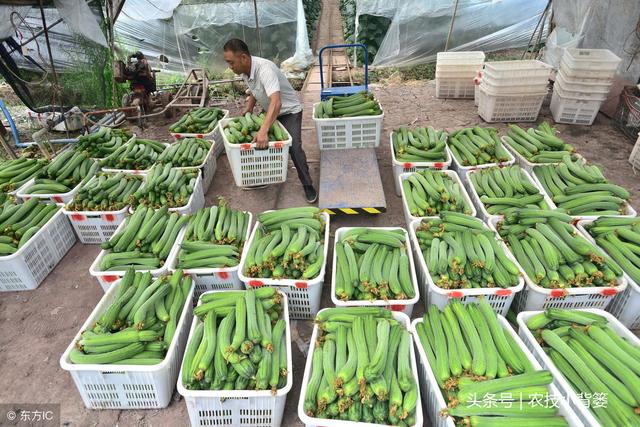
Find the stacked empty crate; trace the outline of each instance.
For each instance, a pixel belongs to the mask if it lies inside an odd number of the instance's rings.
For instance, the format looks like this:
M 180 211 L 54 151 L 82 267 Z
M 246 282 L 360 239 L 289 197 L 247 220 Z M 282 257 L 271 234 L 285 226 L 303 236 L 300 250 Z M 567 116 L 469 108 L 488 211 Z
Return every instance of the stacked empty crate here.
M 478 113 L 486 122 L 513 122 L 536 121 L 543 101 L 546 95 L 550 68 L 547 64 L 536 60 L 522 60 L 518 61 L 489 62 L 484 64 L 484 71 L 481 83 L 479 87 Z
M 484 52 L 478 51 L 469 51 L 467 52 L 441 52 L 437 53 L 436 73 L 436 96 L 439 98 L 474 98 L 475 86 L 474 79 L 483 66 L 485 58 Z
M 561 123 L 592 125 L 602 103 L 607 99 L 620 58 L 607 49 L 586 49 L 568 48 L 562 58 L 560 68 L 556 77 L 550 108 L 555 121 Z

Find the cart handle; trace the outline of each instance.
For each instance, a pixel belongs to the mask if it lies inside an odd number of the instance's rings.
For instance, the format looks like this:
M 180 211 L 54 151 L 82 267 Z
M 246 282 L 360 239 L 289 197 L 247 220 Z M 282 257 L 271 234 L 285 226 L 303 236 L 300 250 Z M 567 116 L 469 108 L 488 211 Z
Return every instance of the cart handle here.
M 368 51 L 366 45 L 359 43 L 354 44 L 344 44 L 328 45 L 321 48 L 318 55 L 319 55 L 320 76 L 321 84 L 321 89 L 324 89 L 323 62 L 322 58 L 323 52 L 327 49 L 346 48 L 350 47 L 357 48 L 362 48 L 364 51 L 364 76 L 365 80 L 364 85 L 366 90 L 368 90 Z

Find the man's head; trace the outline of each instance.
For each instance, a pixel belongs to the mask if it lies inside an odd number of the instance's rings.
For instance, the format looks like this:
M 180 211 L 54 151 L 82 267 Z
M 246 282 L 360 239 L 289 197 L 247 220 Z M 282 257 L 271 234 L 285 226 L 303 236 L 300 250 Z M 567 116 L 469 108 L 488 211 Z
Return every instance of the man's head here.
M 251 70 L 251 56 L 248 47 L 245 42 L 239 39 L 231 39 L 225 43 L 223 47 L 224 53 L 224 58 L 232 71 L 236 74 L 244 74 L 249 75 Z

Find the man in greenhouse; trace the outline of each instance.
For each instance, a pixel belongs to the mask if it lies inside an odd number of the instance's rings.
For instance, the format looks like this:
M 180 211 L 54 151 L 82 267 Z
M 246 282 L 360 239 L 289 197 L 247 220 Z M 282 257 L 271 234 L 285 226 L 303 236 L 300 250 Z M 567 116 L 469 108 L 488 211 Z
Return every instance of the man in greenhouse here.
M 245 42 L 239 39 L 230 39 L 223 47 L 225 60 L 233 72 L 241 76 L 250 89 L 250 93 L 243 114 L 253 111 L 256 101 L 265 111 L 265 119 L 254 139 L 258 149 L 268 149 L 268 129 L 277 118 L 286 129 L 292 137 L 292 144 L 290 148 L 290 155 L 296 168 L 300 180 L 303 185 L 306 199 L 308 203 L 314 203 L 317 199 L 317 193 L 313 185 L 301 139 L 302 111 L 302 106 L 295 91 L 285 76 L 272 61 L 251 55 Z

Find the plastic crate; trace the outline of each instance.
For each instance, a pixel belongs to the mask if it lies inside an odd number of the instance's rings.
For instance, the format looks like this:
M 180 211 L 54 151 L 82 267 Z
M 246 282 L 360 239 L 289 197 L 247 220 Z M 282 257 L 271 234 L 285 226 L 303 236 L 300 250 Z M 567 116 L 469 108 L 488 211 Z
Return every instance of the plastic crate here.
M 412 326 L 412 333 L 414 336 L 414 342 L 418 355 L 419 379 L 422 398 L 425 403 L 431 423 L 431 427 L 454 427 L 453 417 L 443 416 L 443 411 L 447 409 L 447 402 L 440 389 L 431 366 L 430 366 L 416 330 L 416 326 L 424 321 L 423 318 L 413 319 Z M 568 404 L 563 399 L 560 391 L 553 383 L 549 387 L 550 394 L 557 398 L 559 413 L 564 416 L 567 422 L 570 427 L 584 427 L 579 419 Z M 544 369 L 544 365 L 539 364 L 536 357 L 531 352 L 512 328 L 507 320 L 503 316 L 498 316 L 498 320 L 504 330 L 509 333 L 513 340 L 517 343 L 533 366 L 535 370 L 540 370 Z
M 623 213 L 618 215 L 609 215 L 607 216 L 620 217 L 633 217 L 637 216 L 637 213 L 633 207 L 626 201 L 623 206 Z M 538 176 L 534 167 L 534 171 L 531 175 L 536 185 L 543 190 L 543 194 L 546 194 L 550 198 L 552 198 L 552 195 L 547 193 Z M 574 221 L 589 219 L 594 220 L 602 215 L 571 215 Z
M 539 82 L 541 83 L 532 82 L 522 79 L 516 83 L 506 83 L 490 79 L 485 77 L 481 80 L 480 88 L 483 88 L 492 93 L 498 95 L 520 95 L 535 94 L 547 91 L 549 81 Z
M 206 133 L 177 133 L 169 132 L 171 136 L 172 136 L 177 140 L 185 138 L 196 138 L 205 139 L 211 141 L 217 141 L 222 142 L 219 126 L 216 125 L 214 129 L 210 132 Z M 229 111 L 224 109 L 219 109 L 224 113 L 222 117 L 218 121 L 228 118 Z
M 245 244 L 240 263 L 238 267 L 238 275 L 240 279 L 244 284 L 246 288 L 253 287 L 270 286 L 276 288 L 288 296 L 289 312 L 290 318 L 297 319 L 313 319 L 320 308 L 322 290 L 327 263 L 328 251 L 330 241 L 329 234 L 330 224 L 329 213 L 321 212 L 325 222 L 324 241 L 324 262 L 317 277 L 311 280 L 291 279 L 254 278 L 248 277 L 243 274 L 247 253 L 255 237 L 256 230 L 260 226 L 260 222 L 256 220 L 250 238 Z
M 474 98 L 475 90 L 474 75 L 472 72 L 469 77 L 444 77 L 436 76 L 436 98 Z
M 253 391 L 249 390 L 189 390 L 184 387 L 179 376 L 177 383 L 178 393 L 184 397 L 191 425 L 200 427 L 209 426 L 260 427 L 279 427 L 283 417 L 287 394 L 291 390 L 293 381 L 293 374 L 291 330 L 287 298 L 285 294 L 283 298 L 283 318 L 286 322 L 285 333 L 285 338 L 287 345 L 287 361 L 288 369 L 286 386 L 277 390 L 274 396 L 270 390 Z M 190 339 L 197 325 L 202 322 L 194 316 L 188 335 Z
M 524 80 L 532 83 L 536 83 L 548 80 L 551 70 L 551 66 L 538 60 L 516 60 L 512 61 L 484 62 L 484 75 L 483 80 L 488 79 L 493 81 L 507 84 L 512 83 L 518 83 Z
M 192 320 L 191 299 L 192 288 L 185 301 L 175 334 L 163 361 L 155 365 L 142 366 L 135 365 L 97 364 L 73 364 L 69 358 L 69 354 L 74 347 L 76 340 L 80 339 L 81 332 L 90 328 L 114 300 L 120 283 L 118 282 L 107 291 L 60 358 L 60 367 L 70 373 L 86 407 L 90 409 L 147 409 L 167 407 L 171 402 L 174 388 L 180 371 L 180 366 L 187 339 L 189 322 Z
M 633 169 L 640 168 L 640 133 L 638 133 L 638 138 L 635 143 L 631 153 L 629 157 L 628 162 L 632 165 Z
M 516 95 L 502 95 L 491 92 L 486 86 L 480 85 L 479 92 L 478 113 L 482 119 L 488 122 L 527 122 L 536 120 L 547 92 Z
M 246 187 L 285 182 L 287 177 L 289 154 L 289 149 L 292 143 L 292 139 L 284 127 L 278 122 L 287 136 L 287 140 L 276 142 L 269 142 L 269 148 L 265 150 L 257 150 L 254 143 L 233 144 L 229 143 L 222 129 L 227 122 L 232 119 L 222 119 L 218 124 L 224 143 L 226 153 L 234 178 L 236 185 L 240 187 Z
M 424 296 L 425 307 L 431 304 L 436 304 L 441 310 L 453 298 L 459 299 L 463 304 L 474 302 L 480 298 L 484 298 L 491 306 L 495 312 L 502 315 L 506 315 L 514 299 L 514 296 L 524 288 L 524 280 L 521 276 L 517 285 L 509 288 L 482 288 L 460 289 L 444 289 L 436 285 L 429 273 L 428 268 L 420 247 L 416 233 L 416 229 L 420 226 L 421 220 L 416 220 L 411 223 L 409 228 L 412 244 L 414 248 L 418 275 L 422 293 Z M 499 239 L 496 232 L 496 238 L 504 250 L 507 257 L 513 261 L 521 272 L 523 272 L 522 268 L 501 239 Z
M 620 278 L 616 287 L 576 287 L 560 289 L 554 289 L 544 288 L 536 284 L 524 272 L 525 287 L 516 297 L 513 302 L 514 312 L 518 313 L 523 311 L 542 310 L 549 308 L 562 308 L 566 309 L 589 308 L 596 308 L 605 309 L 617 294 L 624 292 L 627 287 L 627 282 L 624 277 Z M 498 218 L 491 218 L 488 223 L 490 228 L 497 232 L 497 223 L 501 220 Z
M 550 105 L 551 112 L 556 123 L 562 123 L 582 125 L 591 125 L 595 119 L 603 102 L 599 100 L 587 100 L 564 96 L 560 88 L 554 88 Z
M 310 417 L 304 412 L 304 404 L 307 387 L 312 368 L 313 351 L 309 351 L 307 357 L 302 382 L 298 407 L 298 416 L 302 422 L 308 427 L 388 427 L 385 425 L 370 423 L 341 420 L 334 420 Z M 423 418 L 420 391 L 419 389 L 417 398 L 418 404 L 416 407 L 415 422 L 411 427 L 420 427 L 427 424 L 423 422 Z M 414 346 L 410 343 L 410 363 L 414 378 L 418 381 L 418 368 Z M 411 333 L 410 318 L 402 313 L 394 312 L 393 317 L 405 327 Z M 314 324 L 310 343 L 315 343 L 318 337 L 318 325 Z
M 471 166 L 465 166 L 461 164 L 453 153 L 451 153 L 453 168 L 458 174 L 461 180 L 467 185 L 467 189 L 469 189 L 469 183 L 467 177 L 468 172 L 479 169 L 483 169 L 498 166 L 507 166 L 515 164 L 515 159 L 511 152 L 507 148 L 505 150 L 509 159 L 504 162 L 492 163 L 488 163 L 479 165 Z
M 594 49 L 572 48 L 567 48 L 563 54 L 562 58 L 570 69 L 579 70 L 607 70 L 615 72 L 617 69 L 621 59 L 608 49 Z
M 336 289 L 336 264 L 337 266 L 335 246 L 341 240 L 341 235 L 355 227 L 340 227 L 335 232 L 334 247 L 332 263 L 331 288 L 331 299 L 336 307 L 361 307 L 378 306 L 387 308 L 393 311 L 402 312 L 410 317 L 413 311 L 414 305 L 419 301 L 420 293 L 416 273 L 409 235 L 405 229 L 400 227 L 367 227 L 372 230 L 403 230 L 406 241 L 406 250 L 409 260 L 410 276 L 414 291 L 414 297 L 409 299 L 401 300 L 355 300 L 343 301 L 338 298 L 335 293 Z
M 455 171 L 445 170 L 442 172 L 453 179 L 459 186 L 463 197 L 471 212 L 470 215 L 476 217 L 477 213 L 476 209 L 470 198 L 466 189 L 457 173 Z M 404 189 L 402 189 L 401 194 L 402 199 L 403 211 L 407 227 L 410 227 L 410 225 L 414 220 L 418 220 L 425 217 L 415 217 L 410 213 L 406 198 L 404 194 Z M 402 173 L 398 179 L 398 183 L 402 181 L 412 174 L 410 173 Z
M 624 277 L 626 278 L 628 285 L 626 289 L 617 295 L 606 309 L 613 315 L 624 325 L 630 329 L 636 329 L 640 328 L 640 286 L 624 271 Z M 595 245 L 598 246 L 594 239 L 586 229 L 586 226 L 592 223 L 593 219 L 581 220 L 577 222 L 576 226 L 582 235 Z M 604 249 L 600 248 L 605 252 Z
M 125 206 L 123 209 L 116 211 L 68 211 L 63 208 L 63 212 L 69 219 L 73 228 L 81 243 L 86 244 L 100 244 L 109 240 L 116 230 L 126 217 L 129 206 Z
M 566 87 L 563 80 L 559 76 L 556 80 L 553 87 L 553 91 L 558 93 L 561 97 L 567 98 L 583 100 L 600 101 L 600 102 L 604 101 L 608 98 L 609 90 L 593 90 L 587 89 L 575 90 L 571 90 Z
M 556 75 L 556 81 L 561 80 L 563 88 L 569 91 L 586 92 L 605 93 L 609 93 L 613 83 L 613 79 L 583 79 L 574 77 L 572 78 L 566 75 L 564 71 L 561 68 Z
M 485 59 L 485 53 L 482 51 L 446 51 L 444 52 L 438 52 L 436 56 L 437 66 L 440 65 L 463 66 L 470 64 L 483 64 Z
M 572 67 L 563 56 L 560 62 L 560 69 L 564 75 L 572 79 L 588 80 L 593 82 L 612 79 L 615 77 L 615 70 L 597 69 L 584 68 L 582 69 Z
M 122 278 L 127 271 L 102 271 L 98 268 L 102 259 L 109 251 L 101 250 L 97 257 L 91 265 L 89 270 L 90 275 L 96 278 L 96 279 L 104 291 L 107 292 L 113 283 Z M 178 234 L 175 242 L 163 266 L 157 269 L 143 270 L 138 270 L 138 271 L 151 273 L 155 277 L 168 273 L 168 267 L 173 261 L 177 255 L 179 249 L 179 245 L 183 238 L 186 230 L 184 226 Z M 115 232 L 117 233 L 124 225 L 123 221 Z
M 211 291 L 220 290 L 240 290 L 244 288 L 243 284 L 238 275 L 239 266 L 234 267 L 183 269 L 183 272 L 192 276 L 194 284 L 194 294 L 193 292 L 194 303 L 196 303 L 201 294 Z M 178 252 L 176 256 L 167 262 L 169 272 L 175 272 L 176 268 L 177 258 Z M 248 243 L 251 231 L 251 226 L 253 217 L 251 213 L 247 212 L 249 216 L 245 244 Z
M 17 251 L 10 255 L 0 257 L 0 292 L 36 289 L 75 243 L 76 238 L 66 216 L 59 210 L 32 238 Z
M 404 173 L 414 172 L 420 170 L 426 170 L 430 169 L 441 170 L 445 170 L 450 168 L 452 160 L 452 155 L 447 145 L 445 148 L 447 159 L 443 162 L 402 162 L 397 160 L 393 144 L 393 138 L 394 132 L 392 131 L 389 138 L 394 179 L 396 195 L 401 196 L 400 182 L 398 179 L 401 174 Z
M 584 405 L 569 383 L 544 351 L 534 336 L 529 330 L 526 324 L 529 318 L 536 314 L 542 313 L 539 311 L 527 311 L 518 314 L 517 321 L 519 328 L 519 336 L 529 350 L 534 356 L 536 361 L 545 369 L 549 370 L 553 377 L 553 385 L 565 396 L 570 408 L 576 415 L 582 426 L 595 427 L 600 427 L 600 423 L 596 419 Z M 640 340 L 620 323 L 614 316 L 602 310 L 596 309 L 582 309 L 584 311 L 600 315 L 606 317 L 608 321 L 608 325 L 619 335 L 627 340 L 633 345 L 640 346 Z
M 25 201 L 26 201 L 32 198 L 36 198 L 44 202 L 54 203 L 60 206 L 63 206 L 72 201 L 75 195 L 79 190 L 82 184 L 80 183 L 77 185 L 70 191 L 66 193 L 50 194 L 28 194 L 24 192 L 35 184 L 35 178 L 33 178 L 28 181 L 15 192 L 17 197 Z
M 493 215 L 488 213 L 486 208 L 475 188 L 471 182 L 470 175 L 480 171 L 476 170 L 474 171 L 470 171 L 467 177 L 469 184 L 469 195 L 478 212 L 478 217 L 487 223 L 492 218 L 501 218 L 505 215 Z M 542 195 L 544 200 L 547 204 L 549 209 L 554 209 L 557 207 L 552 200 L 547 194 L 541 184 L 529 174 L 526 170 L 522 169 L 522 171 L 529 182 L 537 188 Z
M 320 118 L 312 117 L 315 124 L 318 144 L 320 150 L 337 149 L 368 148 L 374 148 L 379 146 L 380 142 L 384 112 L 375 116 L 367 116 L 343 118 Z M 313 111 L 315 111 L 318 103 L 313 105 Z

